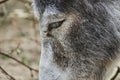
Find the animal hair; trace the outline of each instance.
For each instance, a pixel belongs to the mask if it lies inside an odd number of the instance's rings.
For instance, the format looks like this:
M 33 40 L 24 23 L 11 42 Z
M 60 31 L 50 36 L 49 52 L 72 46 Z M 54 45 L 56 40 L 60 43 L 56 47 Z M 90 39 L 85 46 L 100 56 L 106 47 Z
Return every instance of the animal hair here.
M 64 24 L 57 29 L 52 30 L 51 33 L 52 37 L 47 39 L 42 38 L 42 28 L 40 25 L 41 37 L 41 48 L 40 69 L 40 80 L 110 80 L 112 76 L 113 75 L 107 75 L 109 71 L 107 70 L 112 70 L 118 66 L 120 55 L 120 4 L 120 0 L 33 0 L 34 11 L 38 14 L 34 14 L 40 19 L 40 24 L 44 18 L 42 19 L 43 16 L 46 11 L 47 10 L 51 9 L 50 11 L 54 10 L 55 9 L 67 16 L 68 16 L 67 19 Z

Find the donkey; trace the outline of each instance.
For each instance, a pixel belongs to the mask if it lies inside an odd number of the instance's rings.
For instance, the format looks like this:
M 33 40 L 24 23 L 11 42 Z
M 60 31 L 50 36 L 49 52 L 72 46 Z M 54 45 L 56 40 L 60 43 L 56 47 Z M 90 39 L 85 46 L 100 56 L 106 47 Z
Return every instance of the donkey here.
M 41 48 L 40 67 L 39 80 L 113 80 L 115 79 L 117 70 L 120 64 L 120 11 L 120 0 L 33 0 L 33 6 L 35 14 L 39 21 L 41 42 Z

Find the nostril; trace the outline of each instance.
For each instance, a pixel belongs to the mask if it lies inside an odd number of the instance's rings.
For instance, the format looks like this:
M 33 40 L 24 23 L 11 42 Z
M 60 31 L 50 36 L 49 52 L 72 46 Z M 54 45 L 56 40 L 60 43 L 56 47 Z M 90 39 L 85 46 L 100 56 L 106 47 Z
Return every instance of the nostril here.
M 64 20 L 56 22 L 50 23 L 48 27 L 48 30 L 51 31 L 53 29 L 55 29 L 61 26 L 65 20 L 64 18 Z

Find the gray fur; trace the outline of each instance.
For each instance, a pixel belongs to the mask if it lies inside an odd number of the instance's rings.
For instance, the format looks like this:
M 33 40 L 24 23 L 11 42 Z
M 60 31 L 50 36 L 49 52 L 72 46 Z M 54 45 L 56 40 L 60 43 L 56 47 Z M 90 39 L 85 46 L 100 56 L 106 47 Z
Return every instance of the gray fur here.
M 39 76 L 40 80 L 109 80 L 113 76 L 111 72 L 110 76 L 108 73 L 109 71 L 113 72 L 115 71 L 111 71 L 117 67 L 119 62 L 120 55 L 120 6 L 120 0 L 33 0 L 34 7 L 36 14 L 40 21 L 41 43 L 41 48 L 40 69 L 40 74 Z M 62 25 L 57 28 L 53 28 L 49 31 L 49 24 L 60 21 L 60 20 L 64 19 L 66 19 L 65 20 Z M 112 66 L 115 65 L 114 67 Z

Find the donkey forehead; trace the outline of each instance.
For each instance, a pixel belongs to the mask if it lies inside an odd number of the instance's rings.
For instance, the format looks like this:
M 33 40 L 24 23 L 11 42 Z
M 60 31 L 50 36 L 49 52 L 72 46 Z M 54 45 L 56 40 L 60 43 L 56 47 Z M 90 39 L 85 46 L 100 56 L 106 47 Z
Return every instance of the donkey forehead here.
M 42 4 L 57 4 L 58 3 L 68 1 L 66 0 L 35 0 L 36 2 L 40 2 Z
M 75 1 L 76 3 L 76 1 L 79 2 L 81 0 L 34 0 L 36 4 L 40 7 L 45 7 L 51 5 L 62 6 L 60 5 L 65 4 L 70 5 L 71 1 L 73 5 Z

